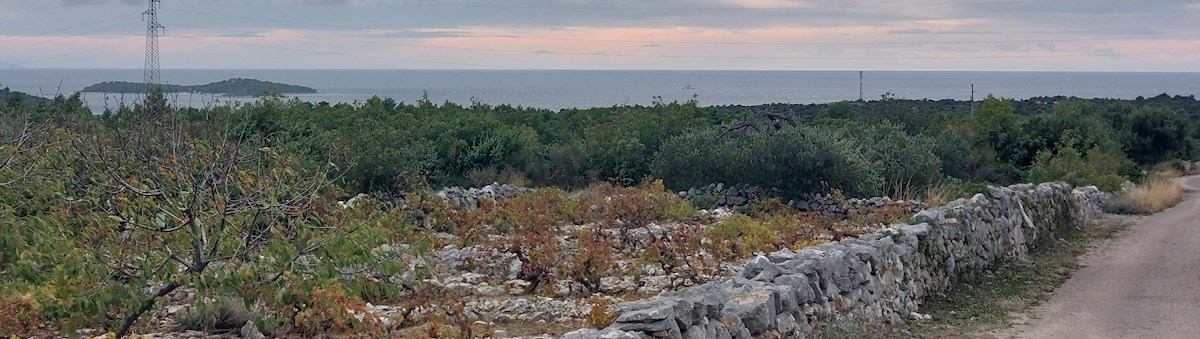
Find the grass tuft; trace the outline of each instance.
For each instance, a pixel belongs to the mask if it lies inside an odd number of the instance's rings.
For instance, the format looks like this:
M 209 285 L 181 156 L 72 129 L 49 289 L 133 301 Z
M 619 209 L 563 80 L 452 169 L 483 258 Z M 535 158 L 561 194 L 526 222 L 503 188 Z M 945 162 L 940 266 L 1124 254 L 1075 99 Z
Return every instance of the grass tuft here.
M 1128 214 L 1150 214 L 1160 212 L 1177 204 L 1182 200 L 1183 188 L 1173 179 L 1179 176 L 1179 172 L 1172 170 L 1168 170 L 1155 173 L 1145 179 L 1143 183 L 1127 191 L 1110 201 L 1105 210 L 1111 213 Z
M 238 298 L 225 298 L 212 303 L 200 303 L 185 310 L 175 317 L 175 326 L 181 330 L 194 330 L 209 333 L 224 333 L 238 330 L 247 322 L 255 319 L 255 313 L 247 308 L 244 302 Z
M 941 182 L 932 184 L 925 188 L 922 202 L 928 207 L 940 206 L 948 203 L 953 193 L 950 185 L 944 182 Z

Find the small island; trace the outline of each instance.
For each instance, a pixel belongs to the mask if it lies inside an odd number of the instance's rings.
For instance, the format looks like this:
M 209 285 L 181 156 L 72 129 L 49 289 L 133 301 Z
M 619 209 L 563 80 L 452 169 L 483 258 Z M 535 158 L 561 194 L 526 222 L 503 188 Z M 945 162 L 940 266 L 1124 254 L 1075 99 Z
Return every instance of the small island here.
M 6 87 L 0 89 L 0 105 L 9 105 L 14 107 L 22 105 L 32 105 L 48 101 L 48 99 L 16 91 L 13 91 Z
M 302 86 L 292 85 L 252 79 L 233 78 L 228 80 L 193 86 L 164 84 L 160 85 L 164 93 L 195 92 L 199 93 L 220 94 L 228 96 L 257 96 L 269 93 L 292 94 L 308 94 L 317 93 L 316 89 Z M 121 81 L 112 81 L 95 84 L 84 88 L 81 92 L 108 93 L 131 93 L 144 92 L 148 90 L 147 84 Z

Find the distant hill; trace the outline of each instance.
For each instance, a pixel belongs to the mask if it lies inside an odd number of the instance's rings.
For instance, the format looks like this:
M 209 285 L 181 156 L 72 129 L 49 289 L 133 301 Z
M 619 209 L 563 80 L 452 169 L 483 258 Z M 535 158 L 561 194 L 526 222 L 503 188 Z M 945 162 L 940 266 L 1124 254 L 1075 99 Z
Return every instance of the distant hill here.
M 7 87 L 0 90 L 0 105 L 5 105 L 12 101 L 18 100 L 25 105 L 32 105 L 43 101 L 47 101 L 48 99 L 23 93 L 16 91 L 12 91 Z
M 221 94 L 229 96 L 258 96 L 267 93 L 276 92 L 284 94 L 304 94 L 317 93 L 316 89 L 300 86 L 250 79 L 236 78 L 202 85 L 189 86 L 164 84 L 160 86 L 165 93 L 190 92 Z M 147 84 L 121 81 L 99 83 L 84 88 L 81 92 L 118 93 L 131 93 L 148 92 Z

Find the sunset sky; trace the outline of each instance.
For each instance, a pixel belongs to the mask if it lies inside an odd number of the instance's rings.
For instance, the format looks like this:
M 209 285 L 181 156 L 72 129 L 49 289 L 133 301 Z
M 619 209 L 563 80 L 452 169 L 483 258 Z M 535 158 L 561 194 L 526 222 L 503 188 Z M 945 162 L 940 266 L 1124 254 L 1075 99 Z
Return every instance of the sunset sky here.
M 161 41 L 162 68 L 374 68 L 619 69 L 823 70 L 973 70 L 1200 71 L 1200 1 L 1176 0 L 808 0 L 371 0 L 164 0 L 160 20 L 167 30 Z M 146 0 L 0 0 L 0 68 L 140 68 L 143 64 Z

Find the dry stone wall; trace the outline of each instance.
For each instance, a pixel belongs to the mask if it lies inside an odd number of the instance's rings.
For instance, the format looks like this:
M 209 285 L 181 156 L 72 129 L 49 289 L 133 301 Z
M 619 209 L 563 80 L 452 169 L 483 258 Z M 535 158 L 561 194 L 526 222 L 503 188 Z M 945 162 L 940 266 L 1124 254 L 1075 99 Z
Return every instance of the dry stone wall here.
M 924 208 L 924 204 L 918 201 L 894 200 L 889 197 L 882 197 L 842 199 L 828 193 L 820 194 L 801 194 L 794 199 L 788 200 L 788 205 L 800 211 L 819 213 L 823 215 L 843 219 L 848 219 L 855 216 L 873 213 L 885 208 L 898 207 L 910 213 L 918 212 Z M 783 192 L 773 189 L 764 189 L 759 187 L 742 184 L 729 186 L 720 183 L 678 192 L 678 196 L 693 202 L 699 208 L 738 207 L 750 205 L 767 198 L 781 196 Z
M 1027 257 L 1031 247 L 1051 244 L 1044 241 L 1067 229 L 1084 226 L 1088 220 L 1099 216 L 1107 196 L 1093 187 L 1073 189 L 1065 183 L 990 188 L 988 193 L 925 210 L 915 215 L 911 224 L 896 224 L 875 233 L 795 251 L 786 249 L 747 260 L 731 271 L 731 277 L 676 291 L 664 292 L 653 298 L 619 304 L 617 322 L 602 330 L 586 329 L 567 333 L 563 338 L 754 338 L 765 337 L 804 338 L 810 334 L 814 325 L 852 319 L 882 323 L 894 323 L 921 316 L 917 311 L 925 297 L 952 287 L 957 277 L 992 266 L 1002 259 Z
M 466 188 L 454 187 L 446 188 L 436 193 L 436 196 L 451 202 L 460 209 L 471 210 L 478 208 L 480 200 L 489 200 L 493 202 L 511 198 L 524 193 L 532 192 L 533 189 L 505 184 L 493 183 L 493 184 L 478 188 Z

